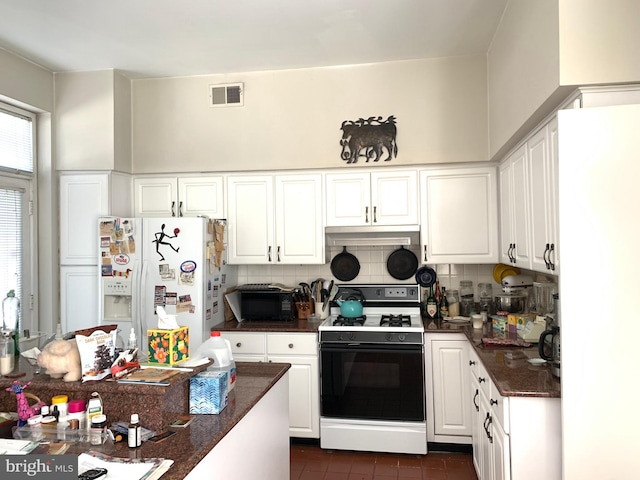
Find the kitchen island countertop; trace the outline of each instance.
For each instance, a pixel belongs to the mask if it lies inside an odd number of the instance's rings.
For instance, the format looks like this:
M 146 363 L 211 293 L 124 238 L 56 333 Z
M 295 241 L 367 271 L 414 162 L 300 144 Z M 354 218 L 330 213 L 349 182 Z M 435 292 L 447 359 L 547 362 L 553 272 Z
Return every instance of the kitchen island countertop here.
M 173 466 L 162 476 L 162 480 L 179 480 L 184 478 L 251 410 L 265 395 L 288 371 L 290 364 L 282 363 L 252 363 L 238 362 L 236 386 L 229 396 L 228 404 L 219 415 L 195 415 L 191 424 L 185 428 L 168 428 L 177 432 L 169 439 L 158 443 L 144 442 L 140 448 L 130 449 L 125 442 L 119 442 L 110 447 L 104 447 L 104 453 L 115 457 L 134 458 L 148 458 L 159 457 L 174 460 Z M 165 424 L 175 420 L 177 413 L 166 410 L 163 414 Z M 67 454 L 81 454 L 86 448 L 81 451 L 80 445 L 74 445 L 68 450 Z M 66 384 L 60 380 L 49 380 L 58 383 L 58 393 L 64 392 Z M 114 383 L 113 389 L 123 386 Z M 90 446 L 94 450 L 103 448 Z M 110 411 L 106 411 L 108 418 Z

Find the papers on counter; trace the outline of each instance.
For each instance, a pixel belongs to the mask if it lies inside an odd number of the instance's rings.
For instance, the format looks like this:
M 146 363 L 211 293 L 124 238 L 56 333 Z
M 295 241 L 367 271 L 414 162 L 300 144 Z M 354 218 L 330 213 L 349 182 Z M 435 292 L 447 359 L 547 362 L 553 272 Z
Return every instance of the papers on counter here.
M 169 468 L 173 464 L 173 460 L 158 458 L 134 459 L 114 457 L 95 451 L 91 451 L 81 454 L 78 458 L 78 474 L 83 473 L 93 468 L 103 468 L 107 469 L 107 476 L 102 478 L 109 480 L 120 480 L 124 479 L 133 480 L 155 480 L 161 477 Z

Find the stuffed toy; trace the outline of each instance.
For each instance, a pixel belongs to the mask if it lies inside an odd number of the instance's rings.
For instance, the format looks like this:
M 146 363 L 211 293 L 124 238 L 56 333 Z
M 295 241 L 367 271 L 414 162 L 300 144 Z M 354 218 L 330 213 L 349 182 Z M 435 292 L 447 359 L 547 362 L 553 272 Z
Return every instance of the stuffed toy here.
M 37 358 L 37 362 L 39 366 L 45 369 L 45 372 L 53 378 L 61 378 L 66 382 L 78 381 L 82 378 L 80 356 L 75 338 L 68 340 L 55 340 L 47 344 Z

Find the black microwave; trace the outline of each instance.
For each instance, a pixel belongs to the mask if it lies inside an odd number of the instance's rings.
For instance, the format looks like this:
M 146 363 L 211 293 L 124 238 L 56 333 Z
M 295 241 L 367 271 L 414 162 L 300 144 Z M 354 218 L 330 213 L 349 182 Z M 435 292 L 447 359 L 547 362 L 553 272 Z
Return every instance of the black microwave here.
M 237 287 L 241 295 L 240 307 L 242 320 L 289 321 L 295 318 L 295 310 L 293 294 L 293 289 L 288 289 L 284 286 L 265 284 L 248 284 Z

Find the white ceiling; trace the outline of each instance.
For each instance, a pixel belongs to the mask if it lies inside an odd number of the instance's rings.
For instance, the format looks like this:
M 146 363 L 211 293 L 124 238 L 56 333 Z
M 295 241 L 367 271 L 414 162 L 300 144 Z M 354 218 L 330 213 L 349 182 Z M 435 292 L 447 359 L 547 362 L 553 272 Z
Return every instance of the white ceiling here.
M 0 47 L 26 58 L 55 72 L 95 70 L 113 68 L 132 78 L 142 78 L 240 72 L 355 64 L 413 59 L 482 54 L 486 53 L 508 0 L 0 0 Z

